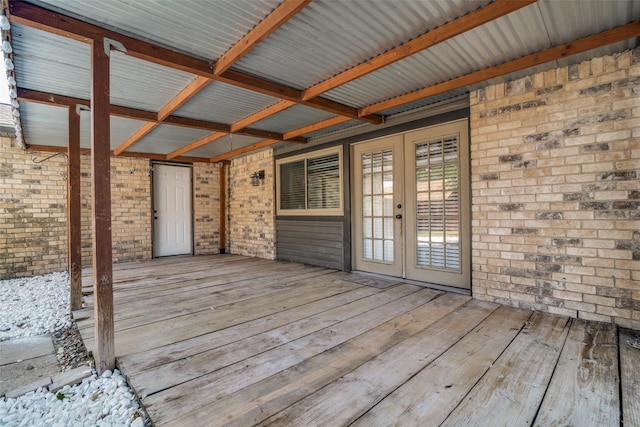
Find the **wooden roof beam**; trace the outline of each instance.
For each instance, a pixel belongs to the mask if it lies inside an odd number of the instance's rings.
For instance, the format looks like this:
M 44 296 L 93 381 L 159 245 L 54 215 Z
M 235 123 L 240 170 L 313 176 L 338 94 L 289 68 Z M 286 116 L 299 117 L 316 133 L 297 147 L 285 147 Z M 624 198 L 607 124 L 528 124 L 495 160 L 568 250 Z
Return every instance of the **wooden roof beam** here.
M 312 0 L 284 0 L 278 7 L 258 24 L 238 42 L 216 61 L 214 69 L 214 74 L 219 75 L 228 69 L 243 56 L 280 27 L 287 21 L 310 3 Z
M 358 65 L 351 68 L 309 88 L 304 91 L 302 99 L 306 101 L 316 97 L 324 93 L 410 56 L 503 16 L 538 1 L 538 0 L 497 0 L 481 8 L 447 23 Z
M 180 155 L 215 141 L 229 134 L 219 132 L 217 133 L 212 133 L 183 147 L 168 154 L 166 159 L 172 159 Z
M 67 153 L 68 148 L 65 146 L 27 145 L 27 150 L 32 151 L 60 153 Z M 124 152 L 118 156 L 120 157 L 143 158 L 153 160 L 168 160 L 167 155 L 135 152 Z M 209 163 L 211 159 L 207 158 L 196 157 L 179 156 L 170 160 L 181 162 L 188 162 L 192 163 L 196 162 Z M 90 155 L 92 150 L 81 147 L 80 152 L 84 155 Z M 115 156 L 112 150 L 111 155 Z
M 233 157 L 238 156 L 243 154 L 270 146 L 280 142 L 280 140 L 268 139 L 254 144 L 237 149 L 220 155 L 209 159 L 209 163 L 216 163 L 227 159 Z
M 212 76 L 213 65 L 208 61 L 180 53 L 143 41 L 73 18 L 69 17 L 23 1 L 9 0 L 9 12 L 11 21 L 27 26 L 84 42 L 106 38 L 118 41 L 126 47 L 126 54 L 150 62 L 198 75 L 207 77 Z
M 287 132 L 283 134 L 285 140 L 289 140 L 290 138 L 294 138 L 312 132 L 323 129 L 346 122 L 350 120 L 350 119 L 341 116 L 337 116 L 318 122 Z
M 366 107 L 362 109 L 363 114 L 375 113 L 407 103 L 414 102 L 427 97 L 437 95 L 514 72 L 579 53 L 635 37 L 640 37 L 640 20 L 632 23 L 539 52 L 475 72 L 404 95 Z M 285 140 L 291 137 L 296 137 L 349 121 L 343 117 L 334 117 L 329 119 L 318 122 L 284 133 Z
M 287 109 L 296 104 L 296 103 L 292 101 L 282 100 L 262 110 L 236 122 L 231 125 L 231 132 L 236 131 L 244 128 L 254 123 L 274 115 Z
M 184 54 L 180 53 L 91 24 L 53 12 L 44 8 L 23 1 L 9 0 L 10 21 L 84 42 L 96 39 L 108 38 L 122 43 L 126 49 L 125 54 L 154 63 L 190 73 L 285 100 L 291 101 L 340 115 L 346 115 L 351 118 L 377 124 L 382 123 L 384 119 L 380 116 L 363 114 L 356 108 L 326 99 L 316 98 L 306 101 L 302 101 L 302 91 L 282 85 L 257 77 L 229 69 L 218 75 L 214 75 L 213 66 L 210 62 Z
M 18 100 L 26 102 L 31 102 L 48 105 L 52 105 L 68 107 L 74 107 L 79 104 L 90 107 L 90 101 L 84 99 L 65 96 L 49 93 L 29 89 L 19 88 L 17 90 Z M 145 121 L 157 121 L 157 113 L 126 107 L 111 105 L 110 109 L 111 115 L 121 117 Z
M 372 114 L 404 104 L 414 102 L 424 98 L 440 94 L 511 73 L 583 52 L 603 46 L 640 36 L 640 20 L 632 23 L 554 47 L 494 66 L 490 67 L 437 84 L 366 107 L 362 109 L 362 114 Z
M 131 147 L 154 129 L 165 119 L 181 106 L 194 96 L 211 82 L 211 79 L 206 77 L 198 76 L 184 88 L 158 112 L 156 124 L 148 123 L 144 125 L 130 137 L 114 150 L 117 155 Z
M 230 125 L 170 115 L 163 120 L 159 122 L 157 113 L 125 107 L 111 105 L 110 109 L 111 115 L 127 118 L 144 121 L 157 124 L 163 124 L 227 133 L 232 133 L 263 138 L 278 138 L 283 139 L 283 135 L 278 133 L 271 132 L 248 128 L 243 128 L 232 131 Z M 83 105 L 90 106 L 90 102 L 87 100 L 21 88 L 18 88 L 18 98 L 20 101 L 67 107 L 74 107 L 78 104 Z M 308 139 L 300 137 L 292 140 L 292 142 L 306 143 Z
M 216 77 L 217 80 L 225 83 L 284 100 L 292 101 L 296 103 L 325 111 L 338 115 L 342 115 L 352 119 L 360 120 L 375 124 L 381 124 L 384 120 L 383 116 L 373 115 L 364 115 L 356 108 L 320 97 L 311 99 L 307 101 L 302 101 L 302 91 L 269 81 L 241 72 L 230 69 Z

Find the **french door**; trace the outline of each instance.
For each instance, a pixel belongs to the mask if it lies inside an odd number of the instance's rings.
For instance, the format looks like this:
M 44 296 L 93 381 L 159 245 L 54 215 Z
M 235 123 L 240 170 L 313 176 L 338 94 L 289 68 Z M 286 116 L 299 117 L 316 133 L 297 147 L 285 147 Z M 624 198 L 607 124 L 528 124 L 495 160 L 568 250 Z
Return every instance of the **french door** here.
M 364 142 L 353 146 L 354 196 L 354 269 L 454 287 L 470 288 L 470 229 L 468 131 L 467 121 L 463 120 Z

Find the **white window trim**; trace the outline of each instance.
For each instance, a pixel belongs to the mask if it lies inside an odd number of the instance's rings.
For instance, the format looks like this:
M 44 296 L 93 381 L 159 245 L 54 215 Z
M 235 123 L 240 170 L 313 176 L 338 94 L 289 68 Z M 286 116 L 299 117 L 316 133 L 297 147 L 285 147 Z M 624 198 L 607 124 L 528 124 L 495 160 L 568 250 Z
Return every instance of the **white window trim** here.
M 342 216 L 344 213 L 344 202 L 343 197 L 344 183 L 343 160 L 343 153 L 342 146 L 338 146 L 324 149 L 276 160 L 276 203 L 277 215 L 288 216 Z M 281 209 L 281 205 L 280 190 L 281 186 L 280 177 L 280 165 L 303 160 L 305 160 L 305 198 L 307 189 L 306 176 L 306 160 L 312 158 L 334 153 L 338 153 L 339 173 L 339 208 L 315 209 Z

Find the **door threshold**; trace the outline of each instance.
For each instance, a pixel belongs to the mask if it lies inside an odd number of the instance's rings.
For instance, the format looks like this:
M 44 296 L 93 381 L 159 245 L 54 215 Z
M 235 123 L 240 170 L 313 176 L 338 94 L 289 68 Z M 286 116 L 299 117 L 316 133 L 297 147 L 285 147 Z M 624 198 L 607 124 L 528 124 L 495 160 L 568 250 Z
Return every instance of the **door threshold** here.
M 400 283 L 405 283 L 423 287 L 453 293 L 464 295 L 471 296 L 471 290 L 465 289 L 444 285 L 437 284 L 433 283 L 401 278 L 392 276 L 375 273 L 373 273 L 357 270 L 352 270 L 351 273 L 356 274 L 360 274 L 364 276 L 386 280 L 397 281 Z

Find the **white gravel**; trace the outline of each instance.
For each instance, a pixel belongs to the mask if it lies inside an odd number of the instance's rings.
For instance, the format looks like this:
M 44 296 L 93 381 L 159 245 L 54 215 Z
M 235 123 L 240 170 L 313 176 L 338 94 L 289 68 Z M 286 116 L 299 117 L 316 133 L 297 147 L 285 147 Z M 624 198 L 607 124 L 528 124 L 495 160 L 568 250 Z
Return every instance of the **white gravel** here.
M 150 425 L 147 415 L 141 408 L 132 391 L 119 371 L 107 371 L 99 378 L 94 370 L 93 376 L 74 386 L 67 386 L 55 394 L 39 389 L 14 399 L 10 398 L 0 398 L 0 426 L 42 426 L 46 427 L 89 426 L 107 427 L 126 426 L 141 427 Z M 68 273 L 64 272 L 26 278 L 0 281 L 0 342 L 16 338 L 48 334 L 70 326 Z
M 0 281 L 0 341 L 12 338 L 26 337 L 53 333 L 58 330 L 68 327 L 71 323 L 69 313 L 69 279 L 67 271 L 39 276 L 6 280 Z
M 0 401 L 0 426 L 38 426 L 65 427 L 69 426 L 100 427 L 126 426 L 139 427 L 150 425 L 146 416 L 135 399 L 124 378 L 116 369 L 114 372 L 106 371 L 100 378 L 95 375 L 86 379 L 80 384 L 71 387 L 67 386 L 55 394 L 40 389 L 17 398 Z

